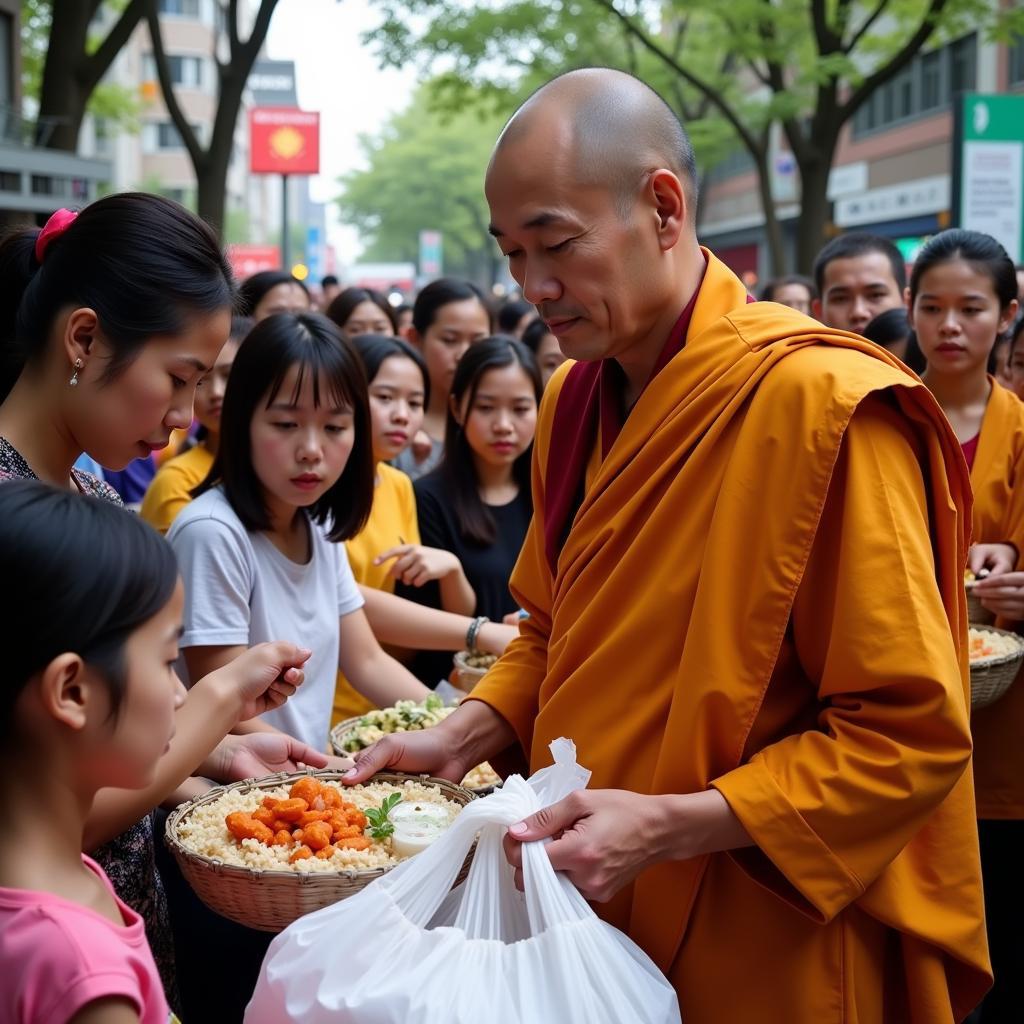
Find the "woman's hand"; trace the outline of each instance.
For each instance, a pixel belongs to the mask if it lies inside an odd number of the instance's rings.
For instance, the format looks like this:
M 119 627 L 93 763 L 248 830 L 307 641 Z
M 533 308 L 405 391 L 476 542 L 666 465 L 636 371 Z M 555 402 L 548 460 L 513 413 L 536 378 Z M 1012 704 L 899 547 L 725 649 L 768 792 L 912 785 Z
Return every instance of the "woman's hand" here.
M 304 676 L 302 667 L 311 655 L 310 651 L 290 643 L 280 642 L 258 644 L 241 654 L 228 664 L 212 672 L 199 682 L 196 686 L 213 685 L 226 689 L 238 702 L 237 721 L 245 721 L 282 706 L 303 682 Z
M 390 560 L 394 560 L 389 572 L 390 577 L 407 585 L 419 587 L 430 581 L 439 580 L 462 571 L 461 563 L 455 554 L 445 550 L 415 545 L 403 544 L 381 553 L 374 561 L 375 566 L 382 565 Z
M 204 766 L 204 773 L 219 782 L 226 783 L 284 772 L 296 772 L 307 766 L 316 768 L 335 767 L 346 767 L 351 763 L 344 759 L 331 758 L 317 750 L 283 733 L 259 732 L 242 735 L 228 735 L 218 746 Z
M 976 581 L 972 587 L 972 592 L 979 600 L 984 608 L 1004 619 L 1016 621 L 1024 621 L 1024 572 L 1013 571 L 990 575 Z

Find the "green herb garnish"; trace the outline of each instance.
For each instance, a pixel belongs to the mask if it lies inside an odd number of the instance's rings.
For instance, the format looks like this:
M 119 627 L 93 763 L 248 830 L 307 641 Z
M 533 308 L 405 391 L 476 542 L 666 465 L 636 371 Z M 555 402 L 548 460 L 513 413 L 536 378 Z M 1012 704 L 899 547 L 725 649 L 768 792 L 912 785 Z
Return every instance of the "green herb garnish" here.
M 425 699 L 424 706 L 427 711 L 434 712 L 444 709 L 444 701 L 436 694 L 431 694 Z
M 383 840 L 394 832 L 394 825 L 389 819 L 390 812 L 402 799 L 401 793 L 393 793 L 384 799 L 380 807 L 368 809 L 364 812 L 370 824 L 370 834 L 373 839 Z

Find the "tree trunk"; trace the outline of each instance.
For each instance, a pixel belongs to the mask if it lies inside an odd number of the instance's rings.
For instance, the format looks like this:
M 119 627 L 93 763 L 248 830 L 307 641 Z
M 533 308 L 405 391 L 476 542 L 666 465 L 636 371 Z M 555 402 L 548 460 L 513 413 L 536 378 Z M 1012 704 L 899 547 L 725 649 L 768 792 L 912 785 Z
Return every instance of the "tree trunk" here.
M 40 92 L 40 104 L 36 130 L 37 145 L 75 153 L 89 95 L 82 84 L 79 72 L 84 53 L 92 5 L 84 3 L 63 4 L 59 13 L 54 7 Z
M 828 179 L 835 148 L 835 141 L 831 144 L 819 147 L 813 158 L 798 161 L 801 179 L 801 206 L 797 229 L 797 268 L 800 273 L 809 274 L 818 253 L 826 241 L 825 228 L 829 220 L 830 202 L 827 197 Z
M 225 147 L 224 140 L 215 137 L 211 143 L 211 147 L 202 163 L 195 167 L 197 186 L 197 215 L 212 227 L 219 237 L 223 238 L 225 224 L 226 196 L 226 181 L 232 146 L 230 136 Z
M 778 218 L 771 186 L 771 174 L 767 149 L 757 154 L 755 158 L 759 195 L 764 217 L 764 228 L 768 251 L 769 277 L 781 276 L 785 271 L 786 264 L 784 243 L 781 224 Z

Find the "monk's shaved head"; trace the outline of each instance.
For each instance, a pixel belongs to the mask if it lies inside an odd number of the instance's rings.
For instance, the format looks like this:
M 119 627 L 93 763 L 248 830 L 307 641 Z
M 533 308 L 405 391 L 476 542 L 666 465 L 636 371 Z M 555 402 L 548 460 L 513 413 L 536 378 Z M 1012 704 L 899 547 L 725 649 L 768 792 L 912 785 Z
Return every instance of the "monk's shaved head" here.
M 608 186 L 622 211 L 629 209 L 648 172 L 662 167 L 675 173 L 684 187 L 691 223 L 696 205 L 697 182 L 695 159 L 689 136 L 673 110 L 657 92 L 627 73 L 611 69 L 593 68 L 569 72 L 540 87 L 515 113 L 498 139 L 491 163 L 492 168 L 507 151 L 535 145 L 541 159 L 564 146 L 573 176 L 582 185 Z

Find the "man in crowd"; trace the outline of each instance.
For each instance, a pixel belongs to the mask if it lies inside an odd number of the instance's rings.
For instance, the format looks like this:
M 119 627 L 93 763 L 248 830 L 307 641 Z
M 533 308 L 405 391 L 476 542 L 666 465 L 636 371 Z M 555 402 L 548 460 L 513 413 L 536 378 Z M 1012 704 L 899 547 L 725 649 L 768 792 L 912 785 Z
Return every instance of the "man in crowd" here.
M 505 848 L 518 866 L 522 842 L 553 838 L 546 852 L 606 919 L 638 942 L 673 982 L 686 1024 L 952 1023 L 963 1019 L 989 984 L 971 780 L 962 574 L 969 531 L 968 484 L 956 440 L 928 392 L 883 351 L 850 334 L 812 326 L 794 310 L 749 301 L 742 283 L 695 239 L 696 177 L 690 140 L 668 106 L 646 86 L 621 72 L 590 68 L 556 78 L 527 101 L 501 133 L 485 180 L 493 230 L 519 286 L 572 358 L 551 380 L 539 416 L 533 479 L 534 518 L 511 587 L 526 613 L 519 638 L 455 713 L 433 730 L 389 736 L 362 754 L 346 781 L 356 783 L 389 765 L 456 778 L 485 758 L 533 772 L 549 762 L 548 745 L 560 735 L 573 739 L 592 786 L 510 828 Z
M 827 326 L 861 335 L 875 317 L 886 310 L 903 307 L 906 271 L 902 255 L 892 242 L 885 238 L 864 233 L 851 233 L 838 236 L 822 249 L 814 263 L 813 274 L 818 296 L 812 303 L 812 315 Z

